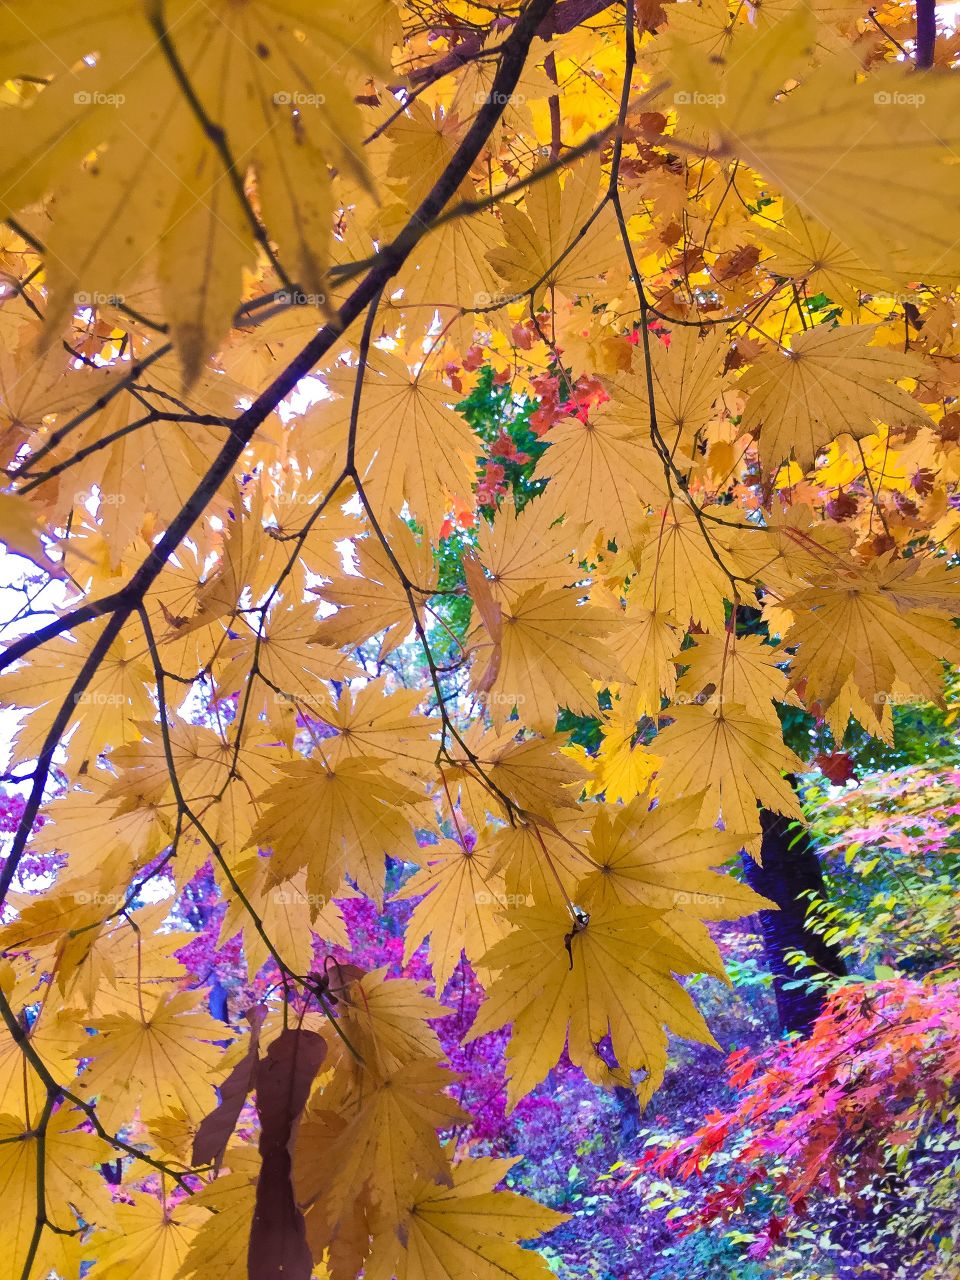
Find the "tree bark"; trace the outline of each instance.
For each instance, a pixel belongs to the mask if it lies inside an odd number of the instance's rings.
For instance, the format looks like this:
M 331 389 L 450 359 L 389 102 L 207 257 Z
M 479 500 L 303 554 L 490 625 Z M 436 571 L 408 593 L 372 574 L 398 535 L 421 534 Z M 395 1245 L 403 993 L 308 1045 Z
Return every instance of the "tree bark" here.
M 840 976 L 846 974 L 846 966 L 840 953 L 807 927 L 808 898 L 800 896 L 809 891 L 824 892 L 822 869 L 813 844 L 805 831 L 790 830 L 789 819 L 761 808 L 762 837 L 760 866 L 744 852 L 743 859 L 745 877 L 750 887 L 777 904 L 780 910 L 759 912 L 759 917 L 767 964 L 773 978 L 778 1015 L 782 1030 L 808 1035 L 825 1002 L 822 989 L 787 985 L 802 976 L 787 961 L 788 952 L 799 951 L 807 954 L 821 970 Z
M 936 41 L 936 0 L 916 0 L 916 32 L 915 65 L 919 70 L 933 67 Z

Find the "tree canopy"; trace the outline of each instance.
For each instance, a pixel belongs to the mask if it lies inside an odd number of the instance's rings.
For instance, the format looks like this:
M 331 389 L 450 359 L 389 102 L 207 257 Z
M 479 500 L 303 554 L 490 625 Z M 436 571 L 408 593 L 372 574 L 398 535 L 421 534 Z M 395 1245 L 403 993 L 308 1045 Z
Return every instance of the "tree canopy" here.
M 741 850 L 760 854 L 762 810 L 803 821 L 793 781 L 817 757 L 838 778 L 849 733 L 892 743 L 895 709 L 942 701 L 944 663 L 960 663 L 960 503 L 957 36 L 930 27 L 931 5 L 667 0 L 450 0 L 121 0 L 10 2 L 0 8 L 0 79 L 3 83 L 0 537 L 17 562 L 0 661 L 0 700 L 12 726 L 6 780 L 21 796 L 0 877 L 0 1180 L 7 1206 L 0 1241 L 12 1277 L 110 1277 L 377 1280 L 533 1280 L 550 1272 L 529 1242 L 562 1219 L 501 1185 L 510 1162 L 470 1153 L 471 1119 L 442 1027 L 454 975 L 470 967 L 483 996 L 462 1045 L 507 1028 L 508 1105 L 513 1108 L 563 1059 L 600 1085 L 650 1098 L 663 1078 L 669 1034 L 714 1043 L 686 979 L 725 971 L 710 925 L 768 905 L 729 869 Z M 425 979 L 399 978 L 351 953 L 343 906 L 410 900 L 402 952 L 427 956 Z M 190 953 L 190 922 L 201 896 L 243 980 L 221 1001 L 214 958 Z M 840 997 L 832 1014 L 853 1035 L 855 1015 Z M 767 1106 L 775 1073 L 753 1086 Z

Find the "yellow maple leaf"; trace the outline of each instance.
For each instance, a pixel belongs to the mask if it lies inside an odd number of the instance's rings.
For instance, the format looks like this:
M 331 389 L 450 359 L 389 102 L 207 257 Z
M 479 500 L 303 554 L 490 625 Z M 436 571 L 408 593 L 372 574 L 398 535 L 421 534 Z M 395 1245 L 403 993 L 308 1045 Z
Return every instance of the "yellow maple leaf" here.
M 518 1247 L 519 1240 L 532 1238 L 561 1224 L 568 1217 L 512 1191 L 494 1190 L 516 1160 L 483 1158 L 464 1160 L 452 1167 L 449 1188 L 422 1179 L 415 1184 L 410 1204 L 397 1232 L 381 1232 L 374 1238 L 372 1253 L 364 1269 L 369 1280 L 414 1280 L 430 1275 L 431 1280 L 458 1280 L 467 1275 L 473 1280 L 547 1280 L 552 1273 L 541 1255 Z
M 233 1280 L 247 1268 L 250 1224 L 254 1208 L 259 1161 L 245 1159 L 249 1152 L 245 1149 L 232 1149 L 230 1153 L 230 1172 L 213 1179 L 201 1188 L 188 1202 L 192 1210 L 210 1210 L 207 1216 L 198 1213 L 197 1229 L 189 1239 L 187 1250 L 175 1280 Z
M 656 787 L 655 776 L 660 762 L 655 752 L 636 739 L 636 723 L 632 719 L 626 722 L 606 721 L 601 724 L 601 742 L 594 755 L 588 759 L 593 776 L 586 789 L 587 794 L 593 796 L 602 794 L 606 802 L 611 804 L 630 800 L 649 791 L 654 794 Z
M 227 1030 L 224 1024 L 197 1010 L 199 993 L 165 990 L 143 1001 L 139 1014 L 116 1013 L 89 1022 L 96 1035 L 83 1037 L 75 1056 L 91 1060 L 80 1078 L 80 1087 L 85 1096 L 97 1098 L 97 1110 L 104 1124 L 114 1132 L 129 1122 L 138 1108 L 143 1119 L 153 1119 L 178 1106 L 196 1123 L 211 1109 L 222 1051 L 214 1041 L 224 1040 Z
M 633 424 L 619 422 L 614 415 L 599 415 L 585 423 L 576 417 L 567 418 L 552 428 L 547 438 L 550 446 L 538 463 L 535 478 L 550 477 L 543 500 L 554 517 L 565 516 L 564 527 L 581 531 L 576 545 L 586 547 L 601 530 L 609 538 L 622 537 L 642 519 L 651 503 L 662 503 L 667 492 L 663 461 L 646 432 L 639 431 Z
M 15 762 L 36 756 L 56 717 L 72 697 L 71 713 L 65 736 L 69 737 L 68 755 L 78 766 L 108 746 L 118 747 L 139 737 L 136 722 L 153 716 L 153 703 L 147 688 L 154 676 L 141 647 L 123 635 L 116 637 L 84 691 L 72 696 L 71 691 L 96 639 L 97 627 L 92 626 L 79 633 L 77 642 L 60 637 L 36 650 L 27 661 L 0 677 L 0 701 L 5 706 L 27 711 L 15 736 Z
M 732 919 L 771 905 L 737 878 L 713 870 L 737 855 L 740 845 L 738 834 L 698 825 L 702 797 L 695 795 L 651 808 L 645 796 L 613 812 L 601 807 L 585 851 L 596 867 L 583 877 L 578 889 L 578 898 L 589 911 L 597 903 L 619 906 L 641 906 L 666 911 L 679 911 L 707 920 Z
M 440 1039 L 430 1023 L 447 1015 L 451 1010 L 424 992 L 425 983 L 403 978 L 389 978 L 387 968 L 381 968 L 365 973 L 338 992 L 338 1010 L 348 1037 L 363 1059 L 363 1072 L 370 1077 L 389 1075 L 399 1067 L 424 1058 L 439 1058 L 441 1053 Z M 330 972 L 334 980 L 337 972 L 335 967 Z
M 699 959 L 679 944 L 661 924 L 661 912 L 640 908 L 602 907 L 573 919 L 566 904 L 533 904 L 508 911 L 511 933 L 491 949 L 483 962 L 497 973 L 467 1041 L 513 1022 L 507 1054 L 510 1108 L 544 1078 L 566 1047 L 571 1061 L 595 1081 L 629 1083 L 629 1071 L 646 1071 L 648 1093 L 659 1083 L 665 1061 L 665 1026 L 686 1037 L 713 1044 L 713 1039 L 687 993 L 672 975 L 694 972 L 700 967 Z M 598 1053 L 596 1047 L 608 1034 L 619 1070 L 614 1072 Z
M 795 793 L 783 774 L 803 771 L 803 762 L 784 745 L 779 723 L 756 719 L 734 703 L 709 703 L 670 707 L 672 722 L 655 737 L 655 749 L 663 762 L 657 780 L 663 800 L 679 799 L 691 794 L 703 793 L 697 825 L 707 828 L 721 818 L 727 830 L 749 838 L 748 847 L 754 849 L 761 833 L 757 803 L 802 822 L 803 818 Z
M 560 706 L 581 714 L 592 710 L 597 702 L 593 682 L 623 678 L 604 640 L 616 626 L 617 617 L 613 612 L 588 605 L 578 605 L 576 589 L 547 591 L 535 586 L 504 608 L 497 675 L 484 694 L 494 724 L 501 729 L 514 707 L 525 725 L 545 732 L 553 729 Z M 482 681 L 483 662 L 473 667 L 474 682 Z M 480 641 L 479 652 L 491 654 L 491 643 Z
M 556 516 L 548 501 L 538 499 L 530 502 L 518 511 L 515 506 L 504 506 L 491 526 L 482 520 L 478 528 L 478 541 L 481 561 L 489 573 L 492 593 L 499 600 L 514 599 L 536 585 L 556 589 L 571 585 L 582 576 L 582 572 L 571 556 L 576 541 L 567 525 L 556 522 Z
M 709 514 L 702 515 L 703 525 L 688 503 L 678 499 L 668 504 L 662 515 L 653 520 L 650 534 L 641 547 L 637 568 L 636 599 L 639 604 L 655 613 L 672 615 L 684 629 L 692 621 L 719 633 L 725 626 L 725 602 L 731 599 L 735 586 L 730 577 L 737 572 L 737 562 L 727 545 L 727 531 L 721 526 L 710 523 Z
M 450 750 L 451 765 L 443 767 L 443 777 L 454 801 L 457 796 L 471 824 L 478 830 L 485 825 L 487 811 L 508 817 L 510 805 L 552 821 L 557 812 L 576 807 L 578 792 L 589 772 L 571 757 L 557 750 L 563 742 L 562 735 L 520 736 L 514 723 L 509 721 L 503 728 L 484 731 L 482 725 L 474 724 Z
M 437 573 L 428 538 L 419 543 L 403 520 L 393 519 L 386 524 L 392 555 L 388 555 L 380 541 L 371 535 L 354 543 L 359 574 L 339 574 L 330 586 L 317 589 L 321 599 L 337 607 L 337 611 L 321 620 L 314 634 L 315 643 L 336 647 L 358 644 L 381 632 L 385 633 L 378 649 L 381 659 L 397 647 L 414 626 L 413 609 L 420 613 L 422 602 L 436 585 Z M 397 561 L 415 588 L 413 606 L 404 589 L 392 557 Z
M 296 1132 L 293 1156 L 293 1182 L 299 1206 L 307 1216 L 315 1206 L 325 1215 L 336 1217 L 368 1193 L 384 1222 L 400 1225 L 417 1182 L 422 1176 L 437 1182 L 448 1176 L 445 1158 L 435 1131 L 467 1120 L 467 1114 L 441 1090 L 458 1078 L 433 1061 L 418 1059 L 398 1068 L 387 1077 L 349 1089 L 342 1097 L 336 1082 L 319 1093 L 309 1105 Z
M 875 431 L 877 422 L 898 425 L 930 422 L 927 414 L 896 380 L 918 376 L 923 367 L 917 357 L 870 344 L 876 325 L 834 326 L 822 325 L 792 336 L 790 350 L 764 353 L 746 371 L 740 383 L 748 392 L 742 426 L 759 438 L 760 451 L 768 468 L 776 466 L 793 452 L 802 467 L 811 466 L 821 448 L 839 434 L 848 434 L 858 439 Z
M 429 934 L 430 962 L 437 990 L 442 991 L 459 963 L 462 952 L 475 968 L 484 955 L 504 931 L 498 915 L 504 891 L 501 879 L 493 874 L 491 856 L 480 847 L 474 848 L 453 840 L 444 840 L 437 844 L 425 846 L 418 853 L 420 868 L 404 885 L 397 898 L 423 897 L 414 909 L 406 928 L 403 960 L 406 964 Z
M 78 1127 L 85 1117 L 74 1108 L 65 1107 L 48 1117 L 41 1142 L 37 1129 L 26 1127 L 20 1118 L 0 1113 L 0 1190 L 9 1209 L 0 1228 L 0 1246 L 4 1251 L 5 1265 L 10 1275 L 21 1276 L 38 1216 L 38 1161 L 42 1153 L 45 1228 L 30 1276 L 46 1275 L 50 1268 L 66 1260 L 67 1254 L 57 1258 L 57 1238 L 69 1241 L 72 1233 L 77 1243 L 82 1223 L 109 1223 L 113 1209 L 104 1182 L 95 1169 L 96 1163 L 110 1157 L 110 1148 L 100 1138 Z M 73 1254 L 74 1263 L 79 1264 L 79 1253 Z
M 641 346 L 634 349 L 630 376 L 607 380 L 611 400 L 602 410 L 601 416 L 631 427 L 640 436 L 650 439 L 654 421 L 663 446 L 671 458 L 680 451 L 681 461 L 688 455 L 697 434 L 711 417 L 721 389 L 726 344 L 714 329 L 706 339 L 701 339 L 696 326 L 677 326 L 669 334 L 669 346 L 660 337 L 650 336 L 650 379 L 653 389 L 654 416 L 650 411 L 646 364 Z M 663 474 L 663 461 L 654 454 L 659 466 L 659 475 Z M 666 486 L 661 479 L 657 486 L 662 493 Z
M 269 860 L 254 854 L 244 858 L 230 869 L 247 902 L 255 910 L 276 951 L 295 973 L 307 974 L 313 964 L 313 939 L 316 934 L 328 944 L 349 948 L 349 938 L 341 911 L 334 901 L 312 899 L 308 891 L 305 871 L 279 884 L 271 882 Z M 258 931 L 249 927 L 250 919 L 248 908 L 235 893 L 227 877 L 221 873 L 222 890 L 228 904 L 219 929 L 221 944 L 242 931 L 245 958 L 251 978 L 257 973 L 270 954 L 265 941 Z
M 676 660 L 687 669 L 677 682 L 675 701 L 679 704 L 700 701 L 709 704 L 726 701 L 743 706 L 744 710 L 759 720 L 771 719 L 774 714 L 772 701 L 788 701 L 787 677 L 777 664 L 786 662 L 786 655 L 754 635 L 736 636 L 730 633 L 719 635 L 706 633 L 697 637 L 696 645 L 683 651 Z
M 39 568 L 52 577 L 60 577 L 63 571 L 46 557 L 46 550 L 40 536 L 38 521 L 39 512 L 24 498 L 12 493 L 0 493 L 0 542 L 4 543 L 9 552 L 29 559 Z
M 330 759 L 373 757 L 385 762 L 388 769 L 396 769 L 403 777 L 424 779 L 433 774 L 438 747 L 434 734 L 439 730 L 438 720 L 416 713 L 416 708 L 424 701 L 420 690 L 399 689 L 386 693 L 386 679 L 370 680 L 355 690 L 345 685 L 338 700 L 316 710 L 316 717 L 337 731 L 337 737 L 324 743 Z
M 500 904 L 505 908 L 537 902 L 568 902 L 574 897 L 579 880 L 588 872 L 591 865 L 583 851 L 594 815 L 593 806 L 583 805 L 573 814 L 566 812 L 544 826 L 534 823 L 507 825 L 488 838 L 495 870 L 502 873 L 505 891 Z M 478 845 L 485 840 L 481 832 Z
M 712 136 L 710 149 L 713 156 L 740 159 L 814 216 L 865 262 L 882 261 L 901 278 L 955 280 L 960 264 L 951 216 L 960 195 L 960 173 L 950 159 L 959 135 L 951 76 L 932 72 L 919 87 L 908 66 L 890 64 L 860 78 L 853 76 L 846 56 L 825 59 L 817 71 L 808 75 L 817 27 L 805 5 L 797 5 L 782 21 L 754 29 L 743 23 L 719 54 L 674 41 L 670 51 L 674 87 L 682 96 L 682 116 Z M 799 76 L 803 83 L 784 96 L 781 89 Z M 865 203 L 858 197 L 867 189 L 877 198 Z M 811 122 L 817 121 L 816 145 L 811 145 Z
M 145 1193 L 132 1193 L 132 1203 L 118 1203 L 116 1228 L 108 1233 L 96 1233 L 87 1245 L 94 1264 L 90 1274 L 104 1280 L 131 1280 L 148 1274 L 152 1280 L 176 1280 L 185 1264 L 188 1251 L 206 1216 L 188 1201 L 168 1207 L 161 1198 Z
M 600 208 L 601 159 L 598 151 L 568 171 L 563 187 L 557 174 L 550 175 L 528 189 L 525 195 L 525 213 L 508 203 L 500 206 L 506 243 L 487 254 L 493 267 L 517 295 L 532 291 L 537 303 L 549 287 L 570 295 L 588 293 L 599 283 L 599 278 L 621 261 L 622 253 L 614 211 L 609 203 Z
M 849 679 L 876 716 L 887 701 L 898 701 L 895 688 L 937 704 L 942 700 L 942 662 L 960 660 L 960 644 L 952 619 L 960 609 L 960 583 L 941 561 L 888 558 L 860 568 L 850 565 L 819 577 L 814 583 L 783 601 L 794 617 L 784 643 L 798 648 L 792 662 L 791 682 L 795 687 L 803 683 L 804 697 L 831 707 Z
M 452 498 L 464 500 L 471 490 L 480 443 L 465 420 L 449 406 L 456 397 L 438 382 L 433 372 L 423 369 L 413 377 L 406 364 L 395 355 L 379 350 L 372 352 L 364 370 L 360 401 L 363 429 L 358 435 L 356 461 L 363 488 L 381 523 L 389 514 L 400 514 L 406 499 L 412 512 L 421 520 L 430 538 L 436 538 Z M 319 402 L 299 424 L 301 456 L 306 460 L 335 458 L 346 463 L 346 447 L 353 406 L 353 389 L 358 375 L 354 368 L 335 371 L 326 378 L 336 397 Z
M 316 910 L 339 889 L 345 874 L 354 877 L 366 893 L 382 900 L 385 856 L 401 857 L 417 848 L 407 807 L 421 802 L 421 795 L 383 773 L 376 757 L 343 758 L 331 764 L 322 758 L 292 760 L 279 767 L 281 779 L 259 797 L 263 812 L 251 835 L 251 841 L 272 849 L 271 878 L 278 885 L 307 865 L 306 883 L 311 905 Z
M 635 720 L 645 715 L 654 716 L 659 714 L 663 697 L 672 697 L 676 684 L 676 666 L 674 662 L 683 639 L 683 632 L 679 622 L 668 613 L 655 611 L 638 602 L 632 591 L 628 597 L 622 623 L 614 634 L 610 647 L 630 680 L 619 687 L 623 713 Z

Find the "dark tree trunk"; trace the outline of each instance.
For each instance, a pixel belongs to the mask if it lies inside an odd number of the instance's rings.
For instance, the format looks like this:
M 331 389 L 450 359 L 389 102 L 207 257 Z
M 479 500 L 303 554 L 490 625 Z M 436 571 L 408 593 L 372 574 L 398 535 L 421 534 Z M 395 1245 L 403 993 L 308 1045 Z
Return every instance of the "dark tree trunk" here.
M 808 929 L 806 921 L 808 901 L 802 894 L 809 891 L 824 892 L 822 869 L 812 842 L 804 831 L 790 828 L 789 819 L 761 808 L 762 837 L 760 866 L 745 852 L 742 859 L 746 881 L 757 892 L 778 904 L 779 911 L 760 911 L 759 917 L 768 968 L 773 976 L 778 1014 L 782 1030 L 808 1034 L 822 1009 L 824 998 L 821 988 L 796 985 L 787 990 L 785 985 L 803 976 L 787 962 L 788 952 L 797 951 L 808 954 L 820 969 L 838 975 L 846 974 L 846 966 L 838 951 Z

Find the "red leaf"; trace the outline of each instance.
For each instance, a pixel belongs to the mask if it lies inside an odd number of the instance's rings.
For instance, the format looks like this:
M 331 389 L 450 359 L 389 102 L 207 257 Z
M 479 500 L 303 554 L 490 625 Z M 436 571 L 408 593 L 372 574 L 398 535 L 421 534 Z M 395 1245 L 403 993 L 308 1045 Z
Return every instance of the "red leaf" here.
M 262 1006 L 256 1006 L 245 1013 L 251 1024 L 251 1035 L 247 1055 L 234 1069 L 220 1087 L 220 1104 L 202 1120 L 195 1136 L 191 1162 L 195 1165 L 211 1163 L 219 1167 L 229 1140 L 232 1135 L 248 1094 L 255 1087 L 258 1063 L 259 1034 L 266 1012 Z
M 856 778 L 853 758 L 849 753 L 843 752 L 826 753 L 820 752 L 814 758 L 814 762 L 832 784 L 839 785 Z
M 248 1280 L 310 1280 L 314 1264 L 307 1242 L 303 1218 L 296 1204 L 291 1181 L 290 1137 L 294 1126 L 307 1101 L 315 1077 L 326 1056 L 327 1044 L 317 1032 L 293 1028 L 285 1030 L 270 1046 L 257 1074 L 257 1108 L 261 1125 L 260 1150 L 262 1165 L 258 1180 L 248 1256 Z

